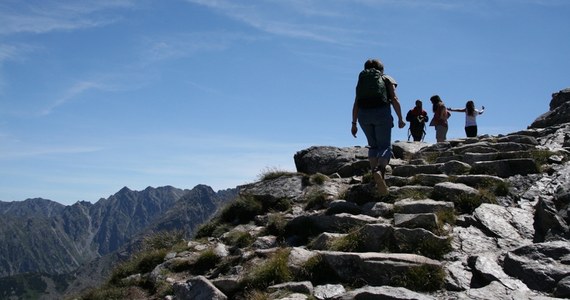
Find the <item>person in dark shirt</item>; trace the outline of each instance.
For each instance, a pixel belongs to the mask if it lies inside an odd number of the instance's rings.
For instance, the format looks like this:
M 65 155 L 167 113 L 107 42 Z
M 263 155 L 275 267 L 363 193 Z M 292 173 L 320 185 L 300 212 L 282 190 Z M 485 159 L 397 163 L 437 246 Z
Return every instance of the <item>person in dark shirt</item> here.
M 429 119 L 427 113 L 422 106 L 422 102 L 419 98 L 415 103 L 415 107 L 409 110 L 406 116 L 406 121 L 410 122 L 409 130 L 412 137 L 414 141 L 422 141 L 425 135 L 425 125 Z

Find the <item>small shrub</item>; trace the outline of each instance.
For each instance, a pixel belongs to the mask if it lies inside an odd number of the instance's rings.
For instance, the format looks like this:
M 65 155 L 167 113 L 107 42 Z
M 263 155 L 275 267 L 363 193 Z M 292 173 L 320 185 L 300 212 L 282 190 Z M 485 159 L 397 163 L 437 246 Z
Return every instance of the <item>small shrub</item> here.
M 266 234 L 268 234 L 278 236 L 284 236 L 285 234 L 285 230 L 287 223 L 287 222 L 282 214 L 272 214 L 270 215 L 269 215 L 267 224 L 265 230 Z
M 120 285 L 121 280 L 131 275 L 138 274 L 142 274 L 147 273 L 153 270 L 155 266 L 163 262 L 166 255 L 168 251 L 165 249 L 159 249 L 157 250 L 143 251 L 134 255 L 131 259 L 121 264 L 113 271 L 111 276 L 110 283 L 116 285 Z
M 244 248 L 249 246 L 255 241 L 255 237 L 254 237 L 250 234 L 247 232 L 234 230 L 230 232 L 226 235 L 224 240 L 228 244 L 232 246 L 236 246 L 240 248 Z
M 423 157 L 427 163 L 432 164 L 436 162 L 440 154 L 437 152 L 427 152 L 423 154 Z
M 184 232 L 181 230 L 173 230 L 171 231 L 160 231 L 147 236 L 143 240 L 143 249 L 148 251 L 149 250 L 170 249 L 184 241 Z
M 422 190 L 412 189 L 406 189 L 399 191 L 397 195 L 399 199 L 403 199 L 410 198 L 415 200 L 419 200 L 429 198 L 429 194 Z
M 334 270 L 326 263 L 321 255 L 315 255 L 307 260 L 303 265 L 300 272 L 294 276 L 297 281 L 303 281 L 307 280 L 312 282 L 314 284 L 324 284 L 331 283 L 340 282 L 340 281 Z
M 462 195 L 464 196 L 460 196 L 458 200 L 455 204 L 456 204 L 456 208 L 461 212 L 466 213 L 471 213 L 478 207 L 483 203 L 482 198 L 481 196 L 477 195 Z
M 509 190 L 510 186 L 508 182 L 504 181 L 502 181 L 495 186 L 495 194 L 498 196 L 505 196 L 509 195 L 510 191 Z
M 296 172 L 292 172 L 279 169 L 275 167 L 271 167 L 269 168 L 265 168 L 262 172 L 262 173 L 258 175 L 258 180 L 261 181 L 265 181 L 275 179 L 284 176 L 292 176 L 297 174 Z
M 293 276 L 287 265 L 287 261 L 290 253 L 288 249 L 281 249 L 275 253 L 267 260 L 253 269 L 251 273 L 247 275 L 244 281 L 245 286 L 256 289 L 264 289 L 271 285 L 277 284 L 290 281 L 293 277 Z
M 443 230 L 444 226 L 446 223 L 452 225 L 454 225 L 456 221 L 456 216 L 454 211 L 444 210 L 440 210 L 436 212 L 436 214 L 438 223 L 437 226 L 437 230 L 433 233 L 441 235 L 446 234 L 448 234 Z
M 253 290 L 251 291 L 247 291 L 245 294 L 245 299 L 252 300 L 271 300 L 272 298 L 266 293 L 259 290 Z
M 245 197 L 240 197 L 235 201 L 226 206 L 222 211 L 220 215 L 220 219 L 222 222 L 243 224 L 247 223 L 253 219 L 257 215 L 263 213 L 262 204 L 252 196 L 243 196 Z
M 213 219 L 208 222 L 204 223 L 201 225 L 199 227 L 196 231 L 195 236 L 196 239 L 204 238 L 208 237 L 213 236 L 213 233 L 220 224 L 219 220 L 217 219 Z
M 278 211 L 282 212 L 287 211 L 290 209 L 291 209 L 291 201 L 287 198 L 281 198 L 274 202 L 275 203 L 270 204 L 270 207 L 264 207 L 264 211 Z
M 328 200 L 328 195 L 326 194 L 322 191 L 315 191 L 310 193 L 309 193 L 306 198 L 306 203 L 305 210 L 320 209 L 324 208 L 326 203 L 330 200 Z
M 352 252 L 358 252 L 362 248 L 362 244 L 365 240 L 358 230 L 352 230 L 346 235 L 342 237 L 332 240 L 329 246 L 329 250 L 333 251 Z
M 329 179 L 328 176 L 325 175 L 320 173 L 316 173 L 311 176 L 311 182 L 317 184 L 317 185 L 321 185 Z
M 126 299 L 127 292 L 125 288 L 120 287 L 108 286 L 103 286 L 98 288 L 90 290 L 83 295 L 78 298 L 84 300 L 115 300 Z
M 393 281 L 392 285 L 401 286 L 414 291 L 419 291 L 426 292 L 439 290 L 443 287 L 445 279 L 445 272 L 440 266 L 423 265 L 419 266 L 413 267 L 405 271 L 395 275 L 392 279 Z
M 220 258 L 212 249 L 208 249 L 208 250 L 203 251 L 199 256 L 192 268 L 192 270 L 195 275 L 202 275 L 208 271 L 209 270 L 213 268 L 219 263 L 221 259 Z
M 496 196 L 493 191 L 492 191 L 488 189 L 479 189 L 479 196 L 481 200 L 481 203 L 491 203 L 495 204 L 497 203 Z
M 445 254 L 449 253 L 452 249 L 451 242 L 451 238 L 447 238 L 444 242 L 435 241 L 427 239 L 423 241 L 421 241 L 417 247 L 417 251 L 421 254 L 427 257 L 440 260 Z
M 548 162 L 549 157 L 556 154 L 555 152 L 548 150 L 532 150 L 530 154 L 537 164 L 540 170 L 540 167 Z

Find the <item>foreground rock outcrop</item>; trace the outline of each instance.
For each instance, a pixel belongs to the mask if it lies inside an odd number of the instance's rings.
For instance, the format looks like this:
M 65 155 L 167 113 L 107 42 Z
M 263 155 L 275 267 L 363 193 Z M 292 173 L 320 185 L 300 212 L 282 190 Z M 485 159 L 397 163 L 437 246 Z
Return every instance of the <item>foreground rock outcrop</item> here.
M 570 105 L 570 89 L 554 94 L 549 113 L 543 115 L 526 130 L 505 135 L 453 140 L 435 145 L 399 142 L 393 144 L 396 156 L 387 172 L 388 196 L 379 196 L 368 173 L 365 147 L 312 147 L 298 152 L 294 158 L 299 173 L 274 172 L 257 182 L 239 187 L 240 197 L 199 230 L 194 240 L 178 250 L 170 250 L 149 271 L 123 276 L 124 294 L 178 299 L 546 299 L 570 297 L 570 161 L 570 114 L 558 115 Z

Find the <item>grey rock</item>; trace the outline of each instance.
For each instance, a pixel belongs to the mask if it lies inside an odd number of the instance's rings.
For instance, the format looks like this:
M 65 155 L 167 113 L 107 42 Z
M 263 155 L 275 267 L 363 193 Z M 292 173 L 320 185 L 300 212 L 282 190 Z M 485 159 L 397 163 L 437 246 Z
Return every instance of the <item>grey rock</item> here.
M 269 206 L 282 199 L 289 199 L 293 201 L 298 201 L 303 194 L 303 185 L 302 183 L 303 175 L 293 175 L 289 176 L 281 176 L 277 178 L 260 181 L 251 184 L 239 186 L 240 194 L 254 197 L 255 198 Z
M 394 211 L 404 214 L 434 213 L 443 212 L 454 213 L 454 206 L 453 202 L 438 201 L 430 199 L 417 200 L 411 199 L 404 199 L 394 203 Z
M 551 126 L 570 122 L 570 103 L 569 99 L 570 89 L 564 89 L 552 95 L 552 99 L 550 103 L 550 110 L 537 118 L 528 128 L 543 128 Z
M 355 289 L 351 291 L 338 296 L 331 298 L 337 300 L 369 299 L 370 300 L 378 299 L 379 300 L 383 299 L 396 300 L 432 300 L 436 299 L 430 296 L 415 292 L 402 287 L 382 286 L 367 286 Z
M 176 299 L 185 300 L 224 300 L 229 298 L 225 295 L 203 276 L 197 276 L 182 282 L 176 282 L 173 286 L 174 292 Z
M 417 152 L 426 147 L 430 145 L 429 144 L 421 142 L 405 142 L 397 141 L 392 144 L 392 150 L 395 158 L 404 159 L 411 159 Z
M 554 296 L 564 298 L 570 298 L 570 276 L 566 276 L 558 282 L 554 291 Z
M 461 261 L 455 261 L 445 266 L 446 276 L 445 282 L 446 284 L 446 289 L 453 291 L 464 291 L 470 289 L 472 279 L 473 275 L 469 267 Z
M 359 233 L 362 238 L 363 242 L 362 247 L 363 251 L 374 252 L 378 252 L 382 251 L 387 248 L 390 244 L 393 238 L 393 234 L 394 228 L 389 224 L 367 224 L 360 229 Z
M 429 164 L 427 165 L 403 165 L 394 167 L 392 173 L 393 176 L 409 177 L 418 174 L 442 174 L 440 167 L 444 164 Z
M 356 203 L 350 202 L 343 200 L 335 200 L 330 203 L 326 212 L 327 215 L 337 214 L 344 213 L 353 214 L 357 215 L 362 213 L 362 208 L 358 205 Z
M 390 203 L 380 202 L 370 202 L 363 205 L 362 210 L 363 214 L 365 214 L 374 217 L 389 217 L 393 215 L 394 209 L 394 204 Z
M 516 175 L 526 175 L 530 174 L 539 173 L 539 170 L 534 160 L 527 158 L 520 159 L 508 159 L 498 160 L 486 162 L 478 162 L 474 163 L 471 170 L 471 174 L 482 174 L 495 175 L 504 178 Z
M 365 170 L 355 170 L 352 166 L 359 161 L 363 161 L 367 162 L 367 156 L 368 149 L 360 147 L 350 147 L 342 148 L 327 146 L 315 146 L 299 151 L 294 156 L 294 161 L 298 172 L 309 174 L 321 173 L 327 175 L 337 173 L 342 177 L 349 177 L 354 175 L 360 171 L 362 174 Z M 364 166 L 369 169 L 369 166 L 365 162 Z
M 445 182 L 449 181 L 449 176 L 445 174 L 417 174 L 414 176 L 412 181 L 416 184 L 418 184 L 426 186 L 433 186 L 438 183 Z
M 338 284 L 327 284 L 325 285 L 319 285 L 314 288 L 314 291 L 313 296 L 318 299 L 330 299 L 346 292 L 345 288 L 342 285 Z
M 267 290 L 271 293 L 282 290 L 293 292 L 295 293 L 312 294 L 314 289 L 313 284 L 309 281 L 304 281 L 300 282 L 288 282 L 280 284 L 274 285 L 268 287 Z
M 435 229 L 438 225 L 438 220 L 436 215 L 432 213 L 410 214 L 403 214 L 395 213 L 394 216 L 394 225 L 398 227 L 415 228 L 422 228 L 430 231 Z
M 459 175 L 468 174 L 471 168 L 472 167 L 468 164 L 460 161 L 455 160 L 451 160 L 443 164 L 440 168 L 440 169 L 444 174 L 451 175 Z
M 570 242 L 565 241 L 550 242 L 540 243 L 524 246 L 507 253 L 504 259 L 504 269 L 506 273 L 523 281 L 529 288 L 540 291 L 548 292 L 552 292 L 558 282 L 564 278 L 570 275 L 570 267 L 565 260 L 570 254 Z
M 527 213 L 523 210 L 515 208 L 506 208 L 498 205 L 490 204 L 483 204 L 473 211 L 475 217 L 488 232 L 492 233 L 492 235 L 499 238 L 499 242 L 501 246 L 511 249 L 523 245 L 531 243 L 531 240 L 534 234 L 534 230 L 532 226 L 532 214 Z
M 419 255 L 398 253 L 380 253 L 376 252 L 356 253 L 351 253 L 327 251 L 318 251 L 324 262 L 328 264 L 334 271 L 336 276 L 345 282 L 353 282 L 358 279 L 368 282 L 368 284 L 377 286 L 388 285 L 393 281 L 396 276 L 400 276 L 414 267 L 425 266 L 432 268 L 441 270 L 442 266 L 440 262 Z

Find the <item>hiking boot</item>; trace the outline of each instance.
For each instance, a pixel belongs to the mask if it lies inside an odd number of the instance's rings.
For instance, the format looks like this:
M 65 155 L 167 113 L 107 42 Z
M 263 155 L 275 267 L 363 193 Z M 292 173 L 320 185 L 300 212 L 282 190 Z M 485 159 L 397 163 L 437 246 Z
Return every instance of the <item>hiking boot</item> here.
M 388 195 L 388 187 L 385 181 L 381 171 L 376 171 L 372 173 L 375 181 L 377 190 L 379 194 L 379 195 L 384 196 Z

